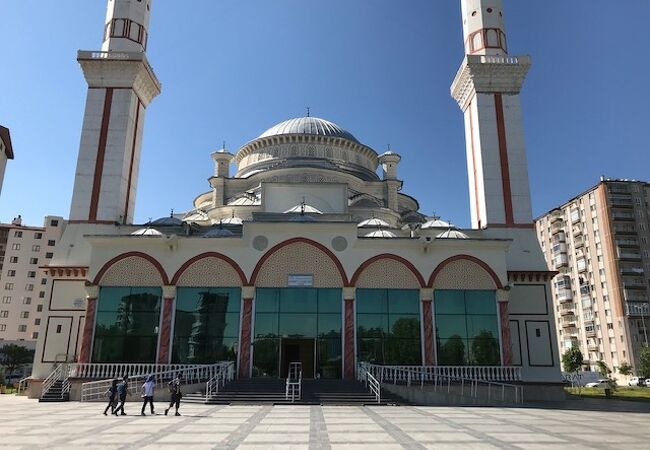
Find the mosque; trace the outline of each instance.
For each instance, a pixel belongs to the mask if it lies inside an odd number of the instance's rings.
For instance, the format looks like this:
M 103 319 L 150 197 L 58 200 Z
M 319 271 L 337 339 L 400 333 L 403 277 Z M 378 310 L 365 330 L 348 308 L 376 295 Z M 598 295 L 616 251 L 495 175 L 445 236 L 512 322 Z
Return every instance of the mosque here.
M 198 193 L 188 213 L 169 215 L 139 226 L 133 223 L 145 112 L 162 88 L 146 56 L 151 0 L 109 0 L 103 45 L 100 51 L 79 51 L 78 60 L 89 84 L 69 222 L 50 265 L 43 268 L 54 283 L 37 345 L 32 394 L 60 363 L 95 365 L 124 364 L 156 364 L 166 366 L 234 361 L 238 378 L 286 377 L 290 362 L 302 362 L 304 378 L 354 379 L 359 362 L 396 366 L 518 367 L 522 382 L 536 386 L 561 381 L 549 282 L 556 273 L 548 271 L 533 225 L 519 94 L 531 62 L 528 56 L 509 56 L 501 0 L 461 0 L 466 53 L 450 91 L 464 113 L 472 229 L 462 229 L 420 212 L 417 200 L 403 192 L 398 168 L 402 156 L 390 151 L 380 154 L 332 121 L 309 116 L 282 121 L 231 153 L 224 148 L 211 154 L 214 169 L 209 192 Z

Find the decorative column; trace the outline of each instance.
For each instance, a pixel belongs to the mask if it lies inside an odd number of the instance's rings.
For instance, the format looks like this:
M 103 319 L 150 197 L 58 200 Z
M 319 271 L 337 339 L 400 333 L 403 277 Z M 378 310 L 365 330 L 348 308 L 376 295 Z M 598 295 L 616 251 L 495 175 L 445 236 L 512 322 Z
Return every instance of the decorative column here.
M 239 378 L 251 378 L 251 361 L 252 339 L 252 319 L 253 303 L 255 288 L 254 286 L 246 286 L 242 288 L 242 301 L 241 324 L 240 337 L 239 366 Z
M 344 299 L 344 355 L 343 359 L 344 363 L 344 378 L 352 381 L 355 377 L 356 371 L 355 344 L 355 312 L 354 308 L 355 294 L 355 288 L 351 287 L 348 287 L 343 289 Z
M 498 289 L 496 292 L 500 325 L 501 332 L 502 352 L 502 364 L 509 367 L 512 363 L 512 353 L 510 335 L 508 306 L 509 302 L 510 291 L 505 289 Z
M 157 355 L 157 364 L 169 364 L 171 359 L 171 342 L 173 334 L 173 321 L 176 293 L 176 286 L 168 285 L 163 287 L 163 301 L 161 327 Z
M 97 304 L 99 287 L 94 285 L 86 285 L 85 287 L 87 296 L 86 297 L 86 311 L 81 346 L 77 361 L 80 363 L 90 363 L 93 339 L 93 335 L 96 318 Z
M 422 324 L 423 350 L 423 365 L 429 366 L 434 365 L 435 358 L 434 335 L 433 312 L 432 304 L 433 302 L 433 289 L 427 289 L 420 289 L 420 296 L 422 307 Z

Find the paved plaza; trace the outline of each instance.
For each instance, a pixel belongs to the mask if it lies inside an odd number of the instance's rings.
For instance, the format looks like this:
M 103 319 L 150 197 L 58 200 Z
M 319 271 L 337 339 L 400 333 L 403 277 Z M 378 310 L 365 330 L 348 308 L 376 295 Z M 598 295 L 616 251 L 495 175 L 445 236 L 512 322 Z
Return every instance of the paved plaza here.
M 141 417 L 139 404 L 127 403 L 128 417 L 102 416 L 103 405 L 96 403 L 40 403 L 25 398 L 3 395 L 0 399 L 0 448 L 23 449 L 128 449 L 132 448 L 153 449 L 334 449 L 455 449 L 464 450 L 506 448 L 511 449 L 648 449 L 650 440 L 650 414 L 639 412 L 608 412 L 557 410 L 537 408 L 475 408 L 441 407 L 247 406 L 211 406 L 196 404 L 182 405 L 182 417 L 162 416 L 164 404 L 158 403 L 156 416 Z

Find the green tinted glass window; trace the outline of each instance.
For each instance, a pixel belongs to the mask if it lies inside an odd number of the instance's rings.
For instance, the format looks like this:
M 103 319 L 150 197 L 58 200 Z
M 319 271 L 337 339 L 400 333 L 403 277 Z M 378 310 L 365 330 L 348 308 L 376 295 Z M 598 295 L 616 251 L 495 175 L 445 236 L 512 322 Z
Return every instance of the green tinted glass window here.
M 279 310 L 279 304 L 280 290 L 271 288 L 256 288 L 255 303 L 255 309 L 256 313 L 272 313 L 270 312 L 277 313 Z
M 116 362 L 149 363 L 155 362 L 160 318 L 161 296 L 161 289 L 152 287 L 140 288 L 108 287 L 102 287 L 99 294 L 95 328 L 92 360 L 97 363 L 104 362 Z

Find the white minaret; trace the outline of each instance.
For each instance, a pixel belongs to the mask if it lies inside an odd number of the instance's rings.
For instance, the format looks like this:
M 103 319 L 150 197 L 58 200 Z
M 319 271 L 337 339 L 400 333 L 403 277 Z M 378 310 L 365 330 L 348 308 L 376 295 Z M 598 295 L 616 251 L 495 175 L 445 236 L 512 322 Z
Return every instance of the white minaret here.
M 464 112 L 472 224 L 474 228 L 498 227 L 519 228 L 533 227 L 526 154 L 519 94 L 530 65 L 530 58 L 526 56 L 513 57 L 508 55 L 502 0 L 461 0 L 466 56 L 451 88 L 452 95 Z
M 70 222 L 109 223 L 131 223 L 133 219 L 145 112 L 146 107 L 160 92 L 160 84 L 147 60 L 145 52 L 147 44 L 149 19 L 152 0 L 109 0 L 102 51 L 79 51 L 78 59 L 89 87 L 87 97 L 70 216 Z

